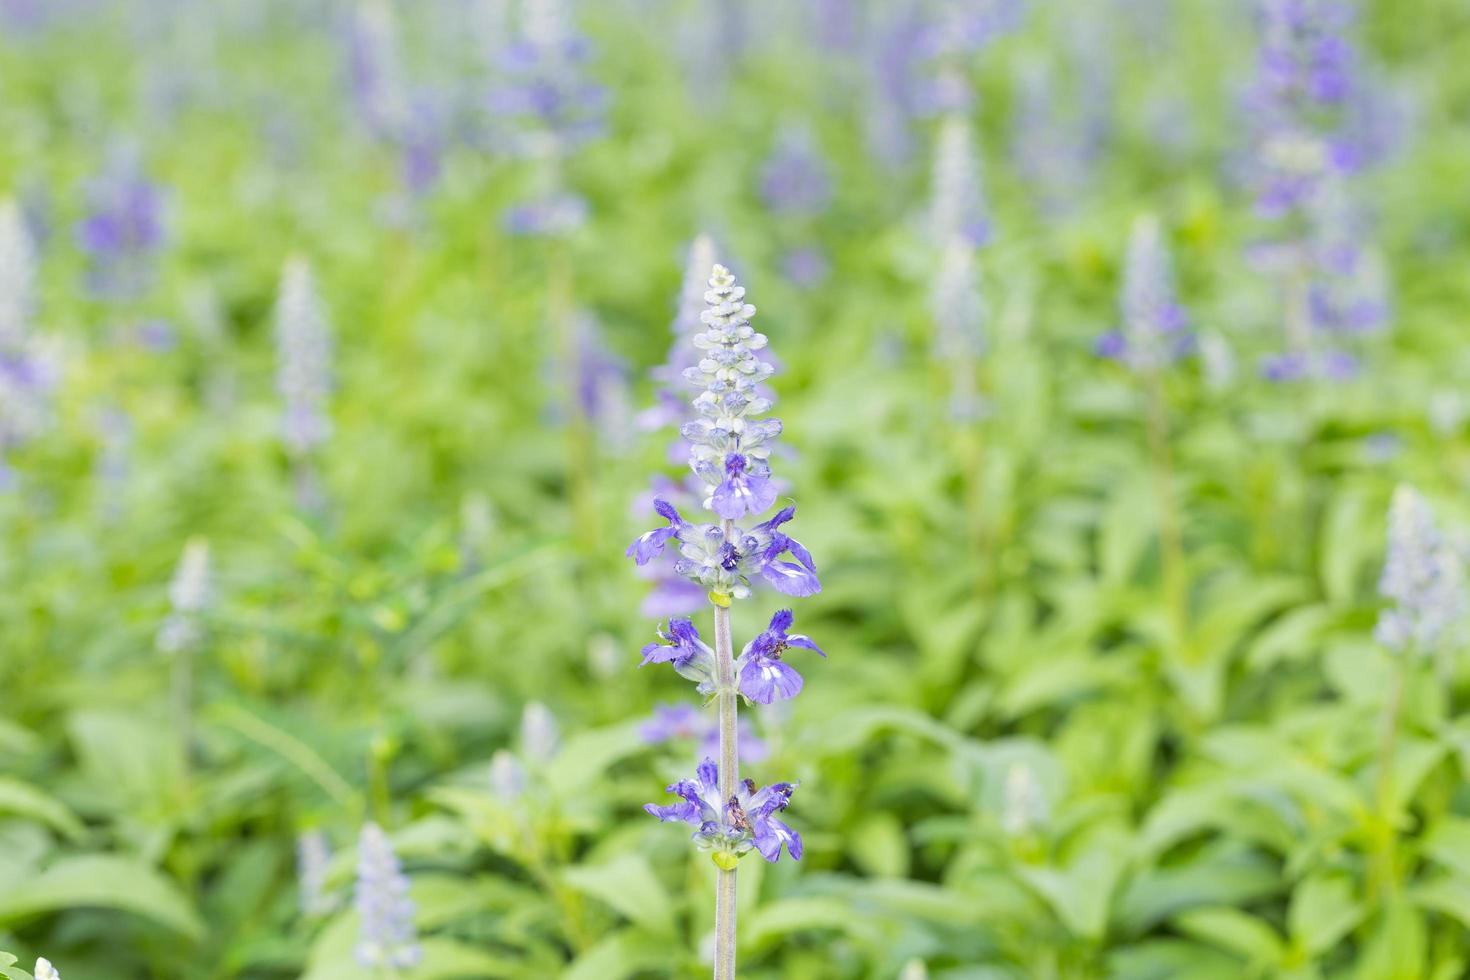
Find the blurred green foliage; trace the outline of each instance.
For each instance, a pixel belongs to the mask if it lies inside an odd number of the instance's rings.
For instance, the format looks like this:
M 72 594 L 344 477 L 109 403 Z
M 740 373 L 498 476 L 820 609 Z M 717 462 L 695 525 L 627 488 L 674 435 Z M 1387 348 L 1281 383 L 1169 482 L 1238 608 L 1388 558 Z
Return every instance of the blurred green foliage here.
M 412 977 L 698 977 L 713 910 L 713 869 L 639 808 L 693 762 L 694 745 L 645 746 L 637 720 L 688 693 L 671 675 L 631 669 L 653 629 L 623 547 L 644 525 L 629 505 L 663 464 L 662 435 L 620 453 L 559 423 L 546 281 L 564 263 L 578 304 L 599 314 L 609 345 L 640 370 L 662 360 L 683 245 L 702 226 L 720 234 L 784 366 L 775 383 L 794 458 L 782 464 L 826 585 L 801 618 L 829 654 L 790 709 L 756 716 L 773 753 L 749 774 L 802 781 L 788 818 L 808 840 L 804 861 L 741 865 L 741 968 L 750 978 L 890 978 L 917 960 L 936 978 L 1455 978 L 1470 975 L 1470 672 L 1463 657 L 1402 667 L 1371 641 L 1387 497 L 1400 480 L 1420 486 L 1448 525 L 1468 528 L 1470 325 L 1470 15 L 1454 0 L 1375 3 L 1362 19 L 1366 50 L 1411 83 L 1420 113 L 1411 149 L 1368 182 L 1394 276 L 1397 318 L 1351 383 L 1271 387 L 1253 369 L 1278 332 L 1270 285 L 1246 270 L 1241 251 L 1259 230 L 1221 162 L 1239 143 L 1229 93 L 1250 70 L 1250 20 L 1224 3 L 1173 3 L 1170 42 L 1157 58 L 1132 58 L 1127 26 L 1113 25 L 1118 85 L 1111 147 L 1064 213 L 1047 212 L 1005 151 L 1018 64 L 1056 55 L 1060 26 L 1083 5 L 1051 4 L 972 66 L 998 237 L 981 259 L 991 314 L 979 376 L 986 417 L 963 424 L 948 418 L 927 304 L 933 258 L 913 219 L 924 209 L 924 165 L 888 174 L 864 150 L 863 95 L 792 30 L 749 52 L 718 105 L 693 97 L 667 31 L 645 30 L 652 6 L 628 1 L 584 10 L 613 99 L 609 134 L 570 160 L 569 181 L 591 201 L 591 222 L 564 244 L 509 237 L 498 217 L 533 182 L 529 167 L 460 148 L 410 222 L 383 220 L 397 161 L 352 128 L 330 30 L 289 30 L 283 3 L 202 53 L 157 20 L 94 11 L 0 39 L 0 190 L 43 189 L 50 208 L 38 329 L 63 340 L 67 371 L 50 434 L 12 455 L 20 481 L 0 505 L 0 947 L 53 959 L 66 979 L 352 977 L 353 913 L 299 916 L 292 854 L 299 831 L 322 828 L 337 850 L 330 885 L 346 899 L 356 827 L 369 816 L 389 827 L 412 878 L 427 958 Z M 1212 386 L 1192 361 L 1168 376 L 1161 402 L 1169 465 L 1148 440 L 1144 391 L 1090 345 L 1112 323 L 1125 228 L 1145 208 L 1165 217 L 1192 318 L 1238 352 L 1233 380 Z M 313 260 L 336 334 L 335 436 L 320 458 L 327 513 L 300 514 L 277 436 L 270 316 L 281 262 L 294 252 Z M 171 243 L 157 288 L 123 309 L 87 298 L 70 230 L 105 141 L 131 135 L 170 196 Z M 185 717 L 173 702 L 173 664 L 153 648 L 175 560 L 190 535 L 210 539 L 217 590 Z M 800 222 L 765 215 L 753 185 L 779 123 L 809 121 L 835 169 L 835 206 Z M 565 735 L 518 797 L 493 793 L 488 767 L 533 699 L 550 706 Z M 1150 94 L 1181 93 L 1194 138 L 1178 156 L 1152 146 L 1142 117 Z M 808 238 L 828 250 L 831 279 L 802 290 L 779 275 L 780 251 Z M 1175 607 L 1163 580 L 1158 515 L 1179 515 L 1185 589 Z M 1407 675 L 1391 775 L 1377 771 L 1390 676 Z M 130 419 L 125 477 L 100 477 L 107 410 Z M 178 344 L 160 352 L 128 341 L 128 325 L 156 316 L 178 325 Z M 1030 819 L 1006 820 L 1007 781 L 1021 766 L 1038 784 Z M 172 71 L 194 97 L 167 108 L 143 96 Z M 769 597 L 736 611 L 737 643 L 764 623 Z M 219 310 L 219 334 L 198 330 L 201 301 Z

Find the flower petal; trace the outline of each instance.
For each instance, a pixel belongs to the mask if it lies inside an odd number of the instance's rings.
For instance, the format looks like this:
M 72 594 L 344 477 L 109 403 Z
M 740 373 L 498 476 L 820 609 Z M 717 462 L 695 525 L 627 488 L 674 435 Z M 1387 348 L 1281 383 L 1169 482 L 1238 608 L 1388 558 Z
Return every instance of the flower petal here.
M 636 565 L 643 566 L 662 552 L 667 541 L 676 535 L 678 528 L 670 526 L 649 531 L 638 537 L 628 548 L 625 552 L 625 557 L 634 557 Z
M 747 663 L 739 674 L 739 687 L 742 694 L 756 703 L 767 704 L 793 697 L 801 691 L 804 681 L 800 674 L 793 668 L 781 661 L 772 659 L 757 658 Z
M 807 636 L 803 634 L 790 634 L 786 641 L 787 645 L 791 647 L 798 647 L 810 650 L 825 658 L 826 654 Z
M 761 569 L 761 576 L 776 589 L 786 595 L 794 597 L 806 597 L 820 592 L 821 586 L 815 574 L 807 569 L 791 563 L 778 561 L 769 561 Z

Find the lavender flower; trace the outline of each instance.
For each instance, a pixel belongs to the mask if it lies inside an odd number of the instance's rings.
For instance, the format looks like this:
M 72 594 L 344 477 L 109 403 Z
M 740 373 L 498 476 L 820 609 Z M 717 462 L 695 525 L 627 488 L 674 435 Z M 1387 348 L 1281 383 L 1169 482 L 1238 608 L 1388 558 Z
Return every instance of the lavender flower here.
M 793 613 L 789 610 L 781 610 L 774 614 L 767 629 L 758 635 L 746 645 L 735 665 L 741 693 L 750 700 L 763 705 L 791 698 L 800 692 L 804 683 L 802 676 L 782 659 L 783 652 L 792 647 L 810 650 L 825 658 L 825 653 L 805 634 L 790 634 L 786 632 L 793 622 Z
M 974 100 L 966 67 L 983 48 L 1018 25 L 1024 5 L 1018 0 L 956 0 L 944 4 L 927 6 L 919 3 L 885 5 L 894 12 L 874 32 L 876 42 L 872 54 L 874 90 L 869 100 L 869 141 L 881 161 L 892 169 L 908 160 L 911 128 L 915 119 L 968 111 Z
M 1308 289 L 1308 306 L 1311 328 L 1320 333 L 1354 336 L 1375 332 L 1386 324 L 1391 312 L 1387 271 L 1381 255 L 1369 243 L 1370 236 L 1359 206 L 1343 177 L 1324 180 L 1309 206 L 1310 238 L 1307 243 L 1311 273 Z
M 678 347 L 688 349 L 692 336 L 702 330 L 702 315 L 705 304 L 704 297 L 709 270 L 714 266 L 716 257 L 714 240 L 709 234 L 700 233 L 690 242 L 685 267 L 685 271 L 677 301 L 675 316 L 670 326 Z M 682 367 L 676 374 L 681 378 L 683 373 Z
M 29 329 L 34 307 L 36 265 L 29 235 L 19 209 L 10 201 L 0 202 L 0 487 L 8 484 L 11 477 L 5 458 L 11 450 L 32 440 L 46 428 L 51 418 L 51 395 L 59 379 L 58 361 L 50 345 L 32 336 Z
M 663 553 L 671 541 L 678 544 L 674 572 L 706 589 L 714 611 L 714 648 L 705 645 L 691 621 L 674 619 L 644 651 L 644 662 L 667 662 L 718 703 L 718 765 L 707 759 L 698 767 L 697 779 L 669 786 L 684 802 L 670 807 L 648 806 L 647 811 L 663 820 L 684 820 L 697 827 L 694 839 L 720 869 L 716 890 L 714 961 L 716 978 L 735 977 L 736 867 L 741 856 L 753 848 L 774 862 L 784 845 L 793 858 L 800 858 L 801 838 L 773 816 L 785 808 L 794 786 L 782 783 L 758 791 L 753 782 L 739 780 L 738 702 L 741 690 L 767 701 L 794 694 L 797 688 L 780 657 L 788 646 L 810 646 L 810 640 L 787 633 L 791 613 L 782 613 L 747 648 L 738 665 L 734 657 L 729 608 L 733 599 L 749 595 L 751 576 L 760 576 L 787 595 L 810 595 L 820 590 L 810 553 L 779 529 L 795 515 L 792 506 L 747 529 L 735 520 L 754 516 L 774 505 L 776 494 L 768 463 L 770 445 L 782 430 L 779 420 L 761 418 L 771 405 L 760 389 L 775 369 L 757 355 L 767 340 L 748 325 L 754 310 L 726 267 L 714 265 L 704 297 L 708 307 L 699 317 L 704 327 L 691 341 L 704 355 L 683 377 L 702 390 L 692 403 L 700 418 L 680 428 L 691 447 L 690 467 L 705 489 L 704 506 L 720 517 L 721 523 L 697 524 L 685 520 L 674 505 L 656 498 L 653 507 L 668 524 L 638 537 L 626 551 L 642 567 Z
M 759 420 L 771 403 L 756 390 L 775 370 L 755 353 L 765 347 L 768 339 L 748 326 L 756 307 L 744 302 L 745 291 L 723 266 L 716 265 L 709 280 L 710 290 L 704 295 L 709 308 L 700 317 L 707 329 L 693 338 L 693 345 L 706 353 L 697 365 L 686 370 L 683 377 L 704 390 L 692 403 L 701 418 L 682 426 L 681 432 L 691 445 L 690 468 L 706 483 L 709 493 L 704 505 L 726 520 L 762 512 L 775 502 L 775 489 L 770 485 L 769 445 L 781 432 L 780 420 Z
M 193 538 L 186 544 L 169 589 L 171 611 L 158 632 L 155 643 L 160 652 L 173 655 L 186 654 L 196 652 L 205 637 L 202 615 L 209 603 L 211 591 L 208 542 L 202 538 Z
M 409 881 L 402 873 L 390 841 L 382 829 L 372 822 L 363 826 L 359 839 L 357 875 L 354 903 L 360 919 L 359 940 L 355 948 L 355 957 L 360 966 L 371 969 L 405 969 L 417 966 L 423 955 L 413 920 L 415 907 L 409 895 Z
M 931 309 L 937 327 L 936 354 L 945 361 L 967 362 L 979 354 L 984 346 L 981 328 L 985 318 L 985 305 L 977 282 L 974 247 L 962 237 L 957 236 L 950 239 L 942 252 L 931 298 Z
M 714 265 L 715 253 L 713 240 L 706 234 L 701 233 L 690 243 L 684 277 L 677 300 L 675 314 L 670 326 L 673 340 L 665 362 L 652 370 L 651 375 L 659 386 L 655 394 L 655 405 L 641 412 L 638 418 L 639 427 L 646 431 L 679 425 L 687 416 L 687 405 L 673 386 L 683 384 L 684 372 L 699 363 L 699 353 L 691 342 L 693 336 L 702 330 L 701 315 L 705 306 L 703 297 L 709 269 Z M 670 454 L 680 455 L 677 441 Z
M 305 457 L 329 438 L 333 427 L 325 409 L 331 386 L 330 371 L 332 347 L 325 307 L 318 293 L 311 269 L 304 259 L 294 257 L 284 266 L 276 310 L 277 387 L 284 403 L 282 438 L 288 453 L 294 457 Z
M 736 859 L 755 848 L 768 862 L 778 861 L 783 845 L 794 860 L 799 860 L 803 852 L 802 840 L 799 834 L 777 818 L 776 814 L 785 810 L 797 783 L 778 783 L 759 789 L 748 779 L 740 782 L 734 795 L 728 800 L 721 800 L 717 764 L 707 757 L 697 768 L 695 778 L 668 785 L 667 792 L 680 796 L 681 802 L 666 806 L 647 804 L 644 810 L 664 822 L 685 822 L 696 828 L 692 838 L 701 851 L 710 852 L 721 867 L 733 867 Z
M 1105 335 L 1098 343 L 1099 354 L 1124 363 L 1140 373 L 1154 372 L 1188 352 L 1194 343 L 1187 329 L 1187 318 L 1175 295 L 1170 261 L 1160 222 L 1150 214 L 1135 219 L 1130 238 L 1120 301 L 1121 329 Z
M 409 103 L 398 44 L 399 29 L 388 0 L 359 0 L 353 11 L 347 30 L 348 76 L 353 102 L 359 118 L 370 133 L 379 138 L 396 139 L 409 119 Z
M 518 39 L 503 52 L 500 66 L 506 81 L 491 94 L 491 108 L 516 126 L 516 147 L 522 154 L 539 157 L 559 157 L 602 132 L 607 91 L 584 73 L 592 50 L 585 38 L 576 31 L 563 0 L 529 0 L 523 6 Z
M 330 850 L 325 836 L 322 832 L 314 830 L 300 834 L 297 841 L 297 868 L 300 912 L 308 918 L 319 918 L 332 912 L 337 904 L 334 898 L 327 890 L 326 883 L 331 861 Z
M 1319 182 L 1331 172 L 1352 172 L 1358 160 L 1343 130 L 1343 111 L 1356 97 L 1357 55 L 1345 32 L 1351 22 L 1351 8 L 1337 0 L 1262 0 L 1259 7 L 1260 25 L 1256 83 L 1247 96 L 1247 110 L 1255 124 L 1254 159 L 1257 208 L 1265 216 L 1281 216 L 1303 205 L 1314 193 Z
M 930 199 L 929 232 L 932 241 L 942 246 L 956 238 L 973 246 L 985 245 L 991 234 L 991 226 L 981 180 L 980 163 L 975 153 L 969 124 L 961 115 L 946 116 L 940 127 L 934 157 Z
M 688 615 L 704 607 L 707 601 L 705 589 L 681 576 L 675 568 L 679 558 L 675 552 L 671 551 L 661 556 L 658 561 L 644 564 L 639 567 L 640 576 L 652 582 L 653 588 L 646 596 L 640 608 L 645 615 L 655 620 Z M 700 487 L 697 480 L 691 473 L 682 484 L 662 475 L 654 477 L 650 494 L 640 499 L 638 511 L 650 510 L 657 513 L 657 502 L 669 498 L 695 500 Z M 683 450 L 679 455 L 687 455 L 687 450 L 681 440 L 671 445 L 671 456 L 674 449 Z M 683 405 L 674 398 L 676 404 Z
M 34 980 L 61 980 L 61 976 L 49 960 L 43 957 L 37 959 L 34 974 Z
M 1360 367 L 1358 360 L 1352 354 L 1338 350 L 1326 350 L 1319 352 L 1291 352 L 1263 357 L 1260 364 L 1261 375 L 1267 380 L 1279 383 L 1298 381 L 1310 378 L 1320 378 L 1337 381 L 1349 380 L 1358 374 Z
M 676 572 L 721 598 L 745 598 L 749 596 L 752 577 L 762 578 L 782 593 L 795 597 L 809 596 L 821 591 L 811 556 L 805 547 L 778 529 L 794 516 L 794 507 L 785 508 L 770 519 L 747 530 L 738 526 L 732 529 L 732 538 L 727 541 L 723 528 L 715 524 L 692 524 L 686 521 L 665 501 L 657 501 L 660 514 L 670 521 L 669 527 L 649 531 L 629 546 L 626 554 L 642 566 L 661 553 L 668 540 L 678 540 L 680 558 L 675 565 Z M 786 553 L 795 558 L 795 562 L 778 560 Z
M 499 798 L 506 801 L 518 800 L 525 792 L 528 780 L 525 768 L 512 752 L 500 748 L 492 756 L 489 771 L 489 782 L 492 792 Z
M 576 316 L 574 344 L 575 403 L 583 418 L 595 425 L 600 436 L 599 443 L 617 451 L 625 450 L 630 437 L 632 416 L 626 363 L 608 349 L 602 337 L 601 325 L 595 316 L 586 310 Z
M 701 757 L 713 755 L 719 751 L 719 729 L 717 721 L 708 713 L 688 704 L 658 706 L 651 717 L 640 726 L 639 735 L 646 743 L 653 745 L 675 740 L 698 740 Z M 744 761 L 759 762 L 768 757 L 768 749 L 764 741 L 757 737 L 743 717 L 738 724 L 739 755 Z
M 88 282 L 94 294 L 113 299 L 134 299 L 150 286 L 154 273 L 154 260 L 165 244 L 164 197 L 160 188 L 148 179 L 136 154 L 128 150 L 118 150 L 112 155 L 105 171 L 89 183 L 84 190 L 88 214 L 78 225 L 76 231 L 79 246 L 89 259 Z
M 587 221 L 588 209 L 586 201 L 578 195 L 567 193 L 553 193 L 515 206 L 506 212 L 504 222 L 506 230 L 512 234 L 536 237 L 567 235 L 581 227 Z
M 671 663 L 678 674 L 696 683 L 696 689 L 702 696 L 712 694 L 716 690 L 714 652 L 704 643 L 690 619 L 671 619 L 666 628 L 660 628 L 657 632 L 663 643 L 649 643 L 643 647 L 641 666 L 651 663 Z
M 1082 128 L 1062 111 L 1063 97 L 1056 80 L 1056 71 L 1048 61 L 1030 61 L 1019 70 L 1017 104 L 1012 120 L 1011 155 L 1017 171 L 1037 188 L 1044 210 L 1054 214 L 1065 213 L 1074 208 L 1094 168 L 1096 148 L 1090 145 Z
M 1388 552 L 1379 585 L 1379 592 L 1394 605 L 1381 613 L 1375 632 L 1377 640 L 1397 653 L 1430 654 L 1463 642 L 1467 613 L 1467 579 L 1462 557 L 1440 531 L 1428 502 L 1413 488 L 1403 484 L 1395 490 L 1389 513 Z
M 788 126 L 782 131 L 775 148 L 762 168 L 760 184 L 761 196 L 767 207 L 777 214 L 804 216 L 818 214 L 828 207 L 832 196 L 831 181 L 826 162 L 810 130 L 801 126 Z
M 560 743 L 560 732 L 555 718 L 547 707 L 539 701 L 531 701 L 524 706 L 520 727 L 520 746 L 522 757 L 534 764 L 546 764 L 554 758 Z
M 794 248 L 784 253 L 781 258 L 781 266 L 787 279 L 800 288 L 809 289 L 818 286 L 828 278 L 832 266 L 825 253 L 816 246 L 809 245 Z

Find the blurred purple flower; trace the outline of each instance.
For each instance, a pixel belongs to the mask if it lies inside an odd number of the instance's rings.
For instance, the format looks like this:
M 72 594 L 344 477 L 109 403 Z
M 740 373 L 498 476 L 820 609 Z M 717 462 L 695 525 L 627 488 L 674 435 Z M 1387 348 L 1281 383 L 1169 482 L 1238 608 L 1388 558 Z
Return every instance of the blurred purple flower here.
M 1193 338 L 1188 329 L 1187 315 L 1175 296 L 1171 265 L 1161 224 L 1150 214 L 1135 219 L 1130 238 L 1120 301 L 1121 328 L 1100 338 L 1098 354 L 1122 362 L 1140 373 L 1153 372 L 1194 350 Z
M 492 113 L 509 122 L 513 147 L 519 154 L 537 157 L 562 157 L 582 143 L 602 134 L 607 104 L 607 91 L 586 73 L 592 50 L 587 39 L 577 32 L 563 0 L 529 0 L 522 7 L 518 36 L 502 50 L 498 65 L 502 81 L 490 93 L 489 104 Z
M 88 283 L 94 294 L 113 299 L 134 299 L 146 290 L 153 280 L 155 259 L 164 247 L 166 235 L 164 192 L 148 179 L 137 156 L 129 150 L 118 150 L 113 153 L 104 171 L 87 183 L 83 191 L 88 214 L 76 227 L 78 245 L 89 259 Z
M 983 245 L 988 235 L 985 197 L 980 181 L 980 164 L 974 148 L 971 128 L 966 117 L 955 114 L 944 117 L 939 127 L 934 149 L 930 183 L 929 212 L 931 241 L 942 244 L 958 236 L 972 245 Z
M 289 259 L 283 270 L 276 309 L 277 388 L 283 402 L 282 438 L 288 453 L 294 457 L 303 457 L 326 442 L 333 429 L 326 405 L 331 389 L 332 340 L 325 307 L 318 293 L 311 268 L 303 258 Z
M 688 704 L 657 705 L 651 717 L 640 726 L 639 733 L 644 741 L 652 745 L 672 741 L 698 741 L 699 757 L 718 755 L 719 731 L 718 721 L 708 713 Z M 743 717 L 738 723 L 739 757 L 748 762 L 760 762 L 768 756 L 768 748 L 765 742 L 756 736 Z
M 810 130 L 803 126 L 788 126 L 782 130 L 775 147 L 762 167 L 760 181 L 761 196 L 767 207 L 777 215 L 810 216 L 822 212 L 829 206 L 832 195 L 831 179 L 828 166 Z
M 407 969 L 417 966 L 423 957 L 414 922 L 415 904 L 409 896 L 409 881 L 402 873 L 391 843 L 386 834 L 374 822 L 363 825 L 358 846 L 357 877 L 354 902 L 359 918 L 359 937 L 353 953 L 358 964 L 366 968 L 389 969 Z
M 800 288 L 808 289 L 818 286 L 826 280 L 830 272 L 830 262 L 821 249 L 816 246 L 804 246 L 789 250 L 782 257 L 781 264 L 787 279 Z
M 541 198 L 520 204 L 508 210 L 505 216 L 505 227 L 511 234 L 537 237 L 546 236 L 553 237 L 567 235 L 583 226 L 588 218 L 588 206 L 584 199 L 574 194 L 564 193 Z

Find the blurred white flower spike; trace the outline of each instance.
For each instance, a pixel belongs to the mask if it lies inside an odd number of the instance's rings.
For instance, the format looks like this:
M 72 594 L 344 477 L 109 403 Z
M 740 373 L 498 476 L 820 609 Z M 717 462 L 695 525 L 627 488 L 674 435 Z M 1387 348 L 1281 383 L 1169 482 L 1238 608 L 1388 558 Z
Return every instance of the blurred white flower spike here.
M 171 610 L 156 638 L 156 645 L 160 652 L 174 654 L 195 652 L 204 640 L 204 629 L 201 617 L 208 606 L 211 593 L 210 554 L 208 541 L 200 536 L 187 541 L 169 589 Z

